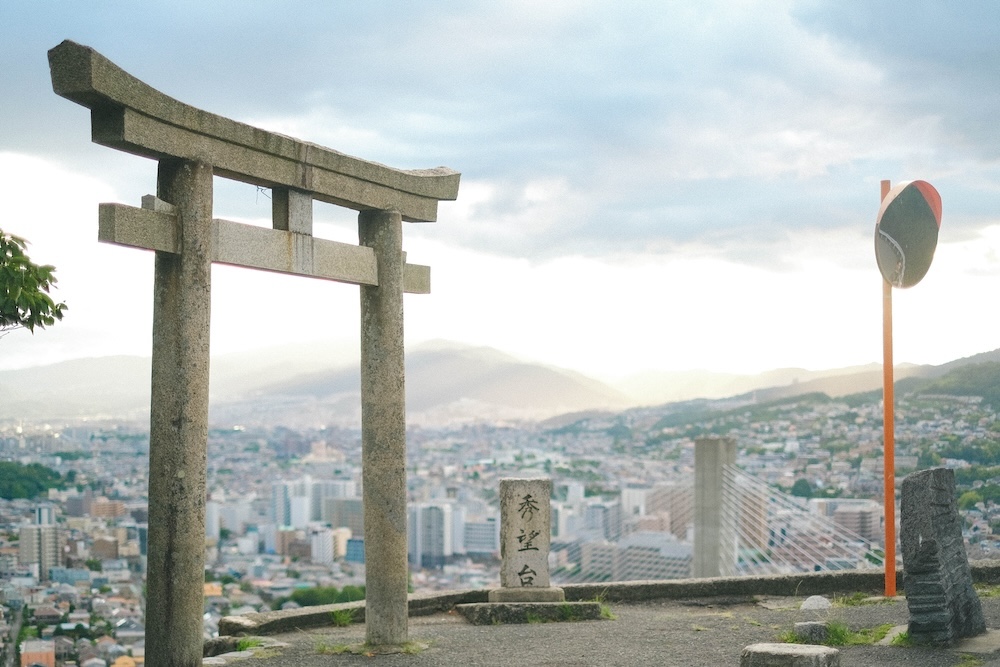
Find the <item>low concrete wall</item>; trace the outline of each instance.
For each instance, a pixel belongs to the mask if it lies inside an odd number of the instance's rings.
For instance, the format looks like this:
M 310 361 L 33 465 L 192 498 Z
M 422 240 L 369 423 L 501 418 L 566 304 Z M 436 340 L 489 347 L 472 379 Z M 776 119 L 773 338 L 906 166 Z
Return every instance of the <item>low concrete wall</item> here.
M 632 603 L 665 599 L 692 599 L 718 597 L 781 596 L 804 596 L 840 593 L 869 592 L 876 594 L 884 589 L 884 573 L 880 570 L 854 570 L 757 577 L 730 577 L 720 578 L 622 582 L 595 584 L 568 584 L 563 586 L 567 601 L 600 600 L 608 602 Z M 331 625 L 331 611 L 353 609 L 355 622 L 364 621 L 365 602 L 327 605 L 226 617 L 221 620 L 219 628 L 220 635 L 265 635 Z M 409 597 L 409 616 L 419 616 L 448 612 L 458 604 L 487 603 L 488 590 L 478 589 L 415 595 Z M 1000 584 L 1000 560 L 971 562 L 973 582 L 985 584 Z M 901 591 L 903 574 L 901 570 L 897 575 L 897 589 Z
M 219 630 L 220 635 L 267 635 L 296 630 L 332 625 L 332 612 L 342 610 L 352 610 L 354 622 L 363 622 L 365 618 L 365 600 L 347 603 L 302 607 L 302 608 L 225 617 L 220 621 Z M 410 616 L 421 616 L 450 611 L 458 604 L 487 602 L 488 589 L 464 590 L 414 595 L 409 596 L 408 609 Z

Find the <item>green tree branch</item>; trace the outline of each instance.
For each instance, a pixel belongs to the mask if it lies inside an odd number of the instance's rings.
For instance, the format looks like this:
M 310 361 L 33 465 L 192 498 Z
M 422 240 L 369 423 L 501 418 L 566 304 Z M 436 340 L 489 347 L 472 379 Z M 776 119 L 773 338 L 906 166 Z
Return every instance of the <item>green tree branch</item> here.
M 62 319 L 66 307 L 65 303 L 55 303 L 49 293 L 56 280 L 53 265 L 35 265 L 25 252 L 27 242 L 22 238 L 4 233 L 0 228 L 0 336 L 16 328 L 25 328 L 34 333 L 35 328 L 44 328 Z

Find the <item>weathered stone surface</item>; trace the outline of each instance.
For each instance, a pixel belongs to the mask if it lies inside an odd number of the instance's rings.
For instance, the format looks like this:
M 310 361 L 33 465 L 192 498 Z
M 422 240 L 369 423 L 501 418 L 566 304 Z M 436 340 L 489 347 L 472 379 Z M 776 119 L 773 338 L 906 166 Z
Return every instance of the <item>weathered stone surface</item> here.
M 367 640 L 370 645 L 403 644 L 408 641 L 407 608 L 408 569 L 407 556 L 406 452 L 403 314 L 403 268 L 401 216 L 395 211 L 364 211 L 359 216 L 359 238 L 361 245 L 374 249 L 378 268 L 378 287 L 361 286 L 361 327 L 362 473 L 366 558 Z
M 633 600 L 666 598 L 675 599 L 710 597 L 716 595 L 771 595 L 789 597 L 838 593 L 849 594 L 859 591 L 879 591 L 884 584 L 883 572 L 873 569 L 817 572 L 788 575 L 774 575 L 755 577 L 729 577 L 585 584 L 567 584 L 563 586 L 568 600 L 601 598 L 610 601 L 621 599 Z M 1000 583 L 1000 567 L 983 574 L 983 581 L 996 579 Z M 902 571 L 897 576 L 898 586 L 902 586 Z
M 261 614 L 250 614 L 252 615 L 231 616 L 227 616 L 220 619 L 219 626 L 220 638 L 231 635 L 234 636 L 242 636 L 252 634 L 262 622 L 252 617 L 259 617 Z
M 181 254 L 157 253 L 155 260 L 151 395 L 149 486 L 149 534 L 146 623 L 147 666 L 201 665 L 203 638 L 203 591 L 200 583 L 204 573 L 206 462 L 207 458 L 211 268 L 212 170 L 207 164 L 177 161 L 159 164 L 157 197 L 175 206 L 182 233 Z
M 502 564 L 500 574 L 501 586 L 505 588 L 547 588 L 550 584 L 548 561 L 551 533 L 551 512 L 550 503 L 552 484 L 549 478 L 535 478 L 519 479 L 509 478 L 500 480 L 499 492 L 501 515 L 501 527 L 500 531 Z
M 445 167 L 420 170 L 400 170 L 340 153 L 334 150 L 249 126 L 181 103 L 133 77 L 93 49 L 67 40 L 48 52 L 54 92 L 92 110 L 93 139 L 98 143 L 155 159 L 178 158 L 202 161 L 212 164 L 219 175 L 271 188 L 294 189 L 320 200 L 358 210 L 377 209 L 398 210 L 407 221 L 435 221 L 438 200 L 455 200 L 461 175 Z
M 803 610 L 824 610 L 832 607 L 831 601 L 824 597 L 817 595 L 813 595 L 804 600 L 800 608 Z
M 826 623 L 817 621 L 807 621 L 803 622 L 796 622 L 794 625 L 794 631 L 795 635 L 810 644 L 822 644 L 826 642 L 829 636 L 828 628 Z
M 563 588 L 549 586 L 544 588 L 526 587 L 517 587 L 493 589 L 489 591 L 488 598 L 489 602 L 494 603 L 544 602 L 558 602 L 566 600 Z
M 840 655 L 838 650 L 830 647 L 809 645 L 770 643 L 761 643 L 748 646 L 741 653 L 740 667 L 840 667 Z
M 375 255 L 371 248 L 317 238 L 303 234 L 266 228 L 220 219 L 213 219 L 211 233 L 214 240 L 212 262 L 359 285 L 378 285 Z M 137 208 L 117 203 L 104 203 L 99 206 L 99 240 L 117 245 L 176 254 L 180 252 L 180 233 L 176 214 L 164 210 L 159 200 L 149 200 L 149 207 Z M 404 293 L 430 293 L 430 268 L 422 265 L 404 264 Z
M 564 622 L 602 619 L 600 603 L 594 602 L 532 602 L 511 604 L 501 603 L 471 604 L 456 605 L 456 610 L 471 623 L 475 625 L 517 624 L 540 622 Z
M 275 230 L 281 230 L 309 236 L 313 235 L 313 200 L 309 194 L 286 188 L 274 188 L 272 192 L 272 225 Z
M 237 649 L 239 638 L 234 636 L 227 636 L 223 635 L 205 641 L 203 647 L 203 657 L 212 657 L 235 651 Z
M 240 660 L 253 657 L 253 651 L 247 650 L 241 651 L 233 651 L 215 656 L 226 660 Z
M 903 583 L 910 613 L 909 636 L 913 642 L 937 645 L 950 645 L 960 638 L 983 634 L 986 629 L 980 602 L 973 588 L 970 569 L 961 531 L 962 522 L 957 507 L 954 472 L 943 467 L 912 473 L 902 483 L 900 540 L 904 569 Z

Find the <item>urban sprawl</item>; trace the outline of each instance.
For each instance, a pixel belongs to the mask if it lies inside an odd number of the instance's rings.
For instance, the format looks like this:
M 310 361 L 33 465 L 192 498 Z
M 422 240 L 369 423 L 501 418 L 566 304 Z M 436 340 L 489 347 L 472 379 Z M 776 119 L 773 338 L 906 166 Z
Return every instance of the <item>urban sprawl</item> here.
M 689 577 L 692 548 L 694 441 L 703 437 L 731 437 L 738 445 L 737 465 L 743 472 L 877 546 L 882 541 L 882 409 L 877 395 L 837 399 L 811 395 L 765 405 L 739 400 L 635 409 L 612 415 L 575 415 L 533 424 L 464 424 L 445 428 L 411 427 L 407 435 L 411 580 L 413 591 L 493 587 L 499 584 L 499 480 L 504 477 L 549 477 L 554 481 L 551 565 L 556 582 Z M 82 666 L 143 664 L 143 584 L 147 533 L 148 433 L 142 426 L 96 421 L 71 424 L 0 424 L 0 457 L 6 466 L 46 467 L 59 474 L 61 482 L 41 495 L 0 500 L 0 632 L 5 650 L 51 650 L 58 661 Z M 363 597 L 364 555 L 360 429 L 329 428 L 310 430 L 235 425 L 210 430 L 206 519 L 205 634 L 210 638 L 222 616 L 310 603 L 306 591 L 339 591 L 342 600 Z M 896 475 L 938 464 L 956 469 L 970 559 L 991 556 L 1000 517 L 989 491 L 997 481 L 979 452 L 1000 448 L 1000 420 L 976 398 L 908 396 L 897 399 Z M 775 548 L 774 528 L 761 521 L 750 533 L 760 534 L 759 550 Z M 9 496 L 31 495 L 15 484 Z M 824 565 L 800 562 L 803 570 Z

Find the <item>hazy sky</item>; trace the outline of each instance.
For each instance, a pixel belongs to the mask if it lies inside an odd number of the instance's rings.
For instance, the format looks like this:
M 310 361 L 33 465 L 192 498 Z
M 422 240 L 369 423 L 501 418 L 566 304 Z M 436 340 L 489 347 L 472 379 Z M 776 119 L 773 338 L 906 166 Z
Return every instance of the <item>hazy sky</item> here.
M 1000 4 L 993 2 L 707 0 L 632 2 L 410 2 L 45 2 L 2 0 L 0 12 L 0 229 L 28 237 L 33 260 L 55 264 L 67 319 L 47 331 L 12 333 L 0 340 L 0 369 L 27 366 L 78 356 L 150 353 L 153 253 L 97 243 L 97 203 L 111 200 L 138 206 L 142 195 L 155 191 L 155 163 L 90 143 L 89 111 L 52 93 L 45 51 L 67 38 L 87 44 L 157 89 L 194 106 L 399 168 L 450 167 L 463 173 L 458 200 L 440 205 L 438 222 L 403 227 L 410 261 L 432 265 L 432 294 L 405 297 L 407 344 L 441 338 L 484 345 L 606 378 L 653 370 L 705 369 L 748 372 L 791 365 L 817 369 L 881 361 L 881 283 L 872 248 L 880 179 L 931 181 L 942 195 L 944 216 L 936 259 L 922 284 L 894 294 L 896 362 L 937 363 L 1000 347 L 1000 46 Z M 213 354 L 324 339 L 338 345 L 358 339 L 358 288 L 218 266 L 213 270 Z M 216 179 L 215 217 L 267 223 L 271 202 L 253 187 Z M 356 213 L 316 203 L 317 236 L 356 242 Z

